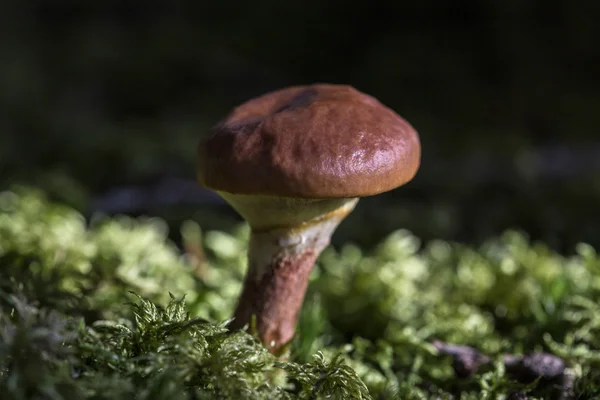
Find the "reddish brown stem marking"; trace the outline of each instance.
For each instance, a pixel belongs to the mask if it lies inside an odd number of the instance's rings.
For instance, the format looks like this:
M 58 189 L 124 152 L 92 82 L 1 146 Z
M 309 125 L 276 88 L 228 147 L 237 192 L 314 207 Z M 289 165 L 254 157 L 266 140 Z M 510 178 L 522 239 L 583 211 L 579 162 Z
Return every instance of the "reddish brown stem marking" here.
M 256 318 L 256 327 L 260 340 L 269 347 L 271 352 L 275 352 L 282 346 L 291 341 L 294 335 L 297 319 L 301 309 L 310 274 L 318 255 L 314 249 L 309 248 L 305 252 L 295 255 L 283 254 L 273 260 L 269 269 L 257 280 L 257 268 L 251 263 L 244 285 L 235 314 L 235 318 L 231 325 L 232 329 L 239 329 L 250 322 L 254 314 Z

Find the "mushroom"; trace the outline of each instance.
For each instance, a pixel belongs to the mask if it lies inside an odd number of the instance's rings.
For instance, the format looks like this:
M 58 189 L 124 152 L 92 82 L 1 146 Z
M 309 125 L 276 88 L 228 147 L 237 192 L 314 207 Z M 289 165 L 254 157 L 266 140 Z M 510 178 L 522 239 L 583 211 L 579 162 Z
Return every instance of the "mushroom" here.
M 417 132 L 408 122 L 374 98 L 349 86 L 329 84 L 316 84 L 307 86 L 294 86 L 271 92 L 246 102 L 236 108 L 222 121 L 215 126 L 209 136 L 199 142 L 197 174 L 200 185 L 215 191 L 235 209 L 251 226 L 251 235 L 248 253 L 248 270 L 231 327 L 239 330 L 255 319 L 255 329 L 260 339 L 273 353 L 292 340 L 311 272 L 318 256 L 327 245 L 338 224 L 354 209 L 359 197 L 375 195 L 403 185 L 414 177 L 420 164 L 420 144 Z

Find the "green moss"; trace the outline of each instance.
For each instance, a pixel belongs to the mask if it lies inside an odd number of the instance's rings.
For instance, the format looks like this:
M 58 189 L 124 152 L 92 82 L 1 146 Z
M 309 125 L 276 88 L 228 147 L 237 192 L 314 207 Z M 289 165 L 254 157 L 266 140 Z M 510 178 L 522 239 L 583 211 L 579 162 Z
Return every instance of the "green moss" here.
M 572 256 L 559 255 L 541 243 L 530 243 L 524 234 L 511 231 L 476 248 L 438 240 L 424 245 L 407 231 L 394 232 L 369 252 L 352 245 L 326 249 L 315 269 L 289 360 L 275 359 L 249 334 L 226 329 L 246 269 L 247 226 L 229 232 L 203 232 L 194 223 L 185 224 L 185 257 L 167 238 L 162 221 L 124 218 L 95 220 L 89 227 L 75 210 L 48 202 L 41 193 L 22 188 L 0 194 L 0 391 L 6 399 L 232 398 L 301 399 L 333 398 L 346 399 L 502 399 L 521 390 L 531 398 L 552 398 L 562 392 L 589 399 L 599 396 L 600 338 L 600 257 L 592 247 L 581 243 Z M 517 383 L 501 361 L 502 353 L 520 354 L 542 350 L 563 358 L 569 364 L 562 383 Z M 494 360 L 466 378 L 457 378 L 450 358 L 442 355 L 431 343 L 435 340 L 476 347 Z

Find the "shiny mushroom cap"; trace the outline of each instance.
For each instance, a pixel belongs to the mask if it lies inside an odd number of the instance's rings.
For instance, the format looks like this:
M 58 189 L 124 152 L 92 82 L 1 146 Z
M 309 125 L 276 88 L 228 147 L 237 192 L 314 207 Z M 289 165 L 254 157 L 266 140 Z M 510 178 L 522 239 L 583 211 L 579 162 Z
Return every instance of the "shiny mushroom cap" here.
M 213 128 L 211 134 L 200 142 L 198 149 L 198 180 L 203 186 L 217 191 L 235 194 L 317 199 L 363 197 L 389 191 L 408 182 L 415 176 L 420 164 L 421 149 L 417 132 L 408 122 L 374 98 L 346 85 L 315 84 L 307 86 L 294 86 L 268 93 L 244 103 L 236 108 L 222 121 Z

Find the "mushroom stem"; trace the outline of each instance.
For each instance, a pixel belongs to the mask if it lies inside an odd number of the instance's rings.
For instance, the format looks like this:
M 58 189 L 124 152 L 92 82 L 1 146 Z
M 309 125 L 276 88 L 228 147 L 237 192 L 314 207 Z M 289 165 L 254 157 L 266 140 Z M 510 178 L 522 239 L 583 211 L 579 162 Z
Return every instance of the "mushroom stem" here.
M 248 256 L 248 270 L 231 327 L 240 330 L 255 318 L 257 335 L 270 351 L 275 352 L 292 340 L 312 269 L 318 256 L 329 243 L 331 236 L 341 221 L 352 211 L 359 199 L 328 200 L 312 201 L 308 207 L 311 211 L 305 215 L 316 214 L 318 216 L 302 221 L 296 221 L 298 213 L 283 212 L 279 215 L 289 215 L 282 227 L 266 227 L 252 218 L 246 218 L 252 213 L 245 213 L 247 202 L 239 202 L 240 197 L 232 198 L 226 194 L 225 198 L 249 221 L 252 228 Z M 306 206 L 306 200 L 296 200 L 291 208 L 297 207 L 301 201 Z M 285 222 L 295 221 L 293 225 L 286 226 Z

